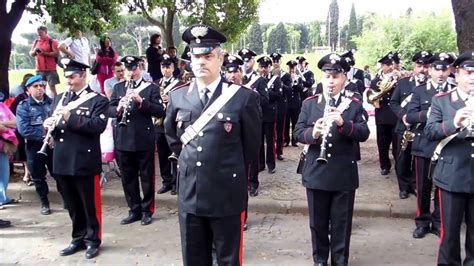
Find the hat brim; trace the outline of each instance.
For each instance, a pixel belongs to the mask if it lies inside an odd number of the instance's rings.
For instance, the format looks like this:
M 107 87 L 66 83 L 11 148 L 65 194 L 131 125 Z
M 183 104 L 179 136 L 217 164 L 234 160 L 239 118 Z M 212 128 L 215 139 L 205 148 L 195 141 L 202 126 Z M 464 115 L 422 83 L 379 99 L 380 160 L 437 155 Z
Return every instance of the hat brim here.
M 86 71 L 81 69 L 78 69 L 74 70 L 65 70 L 64 73 L 64 77 L 66 77 L 66 78 L 71 76 L 77 73 L 79 73 L 84 71 Z

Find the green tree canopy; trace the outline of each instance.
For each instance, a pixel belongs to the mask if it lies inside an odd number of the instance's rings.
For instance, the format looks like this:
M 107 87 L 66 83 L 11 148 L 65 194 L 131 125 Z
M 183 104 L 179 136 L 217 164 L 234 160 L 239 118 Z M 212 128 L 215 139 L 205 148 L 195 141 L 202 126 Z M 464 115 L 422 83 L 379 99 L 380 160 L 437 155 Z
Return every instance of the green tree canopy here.
M 287 52 L 287 31 L 284 25 L 281 21 L 270 33 L 268 40 L 267 54 L 268 53 L 269 54 L 274 52 L 285 53 Z
M 355 49 L 356 47 L 356 45 L 354 41 L 353 42 L 353 37 L 358 36 L 358 31 L 359 33 L 358 26 L 357 17 L 356 15 L 354 3 L 353 2 L 350 14 L 348 26 L 347 31 L 347 49 Z
M 337 46 L 338 36 L 339 38 L 338 32 L 339 10 L 337 0 L 332 0 L 329 7 L 326 23 L 326 39 L 329 40 L 329 44 L 331 47 L 332 51 L 335 51 Z
M 456 34 L 452 26 L 451 16 L 448 12 L 444 12 L 436 15 L 432 13 L 415 14 L 398 18 L 393 18 L 381 16 L 375 16 L 367 19 L 362 35 L 353 39 L 359 49 L 356 55 L 356 62 L 358 66 L 368 65 L 373 67 L 378 59 L 390 51 L 399 51 L 405 66 L 411 67 L 411 58 L 414 53 L 421 50 L 430 50 L 435 53 L 442 52 L 457 52 L 456 41 Z
M 253 51 L 254 51 L 258 54 L 262 54 L 264 50 L 263 47 L 263 40 L 262 31 L 259 23 L 258 22 L 254 22 L 251 27 L 249 31 L 249 37 L 248 48 Z

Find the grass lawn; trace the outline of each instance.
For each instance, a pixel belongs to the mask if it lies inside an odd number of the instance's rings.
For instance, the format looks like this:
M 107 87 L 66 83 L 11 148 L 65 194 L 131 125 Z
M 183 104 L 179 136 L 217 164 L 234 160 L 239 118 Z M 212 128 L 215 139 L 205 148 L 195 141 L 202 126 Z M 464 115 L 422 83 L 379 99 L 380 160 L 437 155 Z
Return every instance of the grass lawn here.
M 10 70 L 9 73 L 9 84 L 10 88 L 13 88 L 22 82 L 23 78 L 24 75 L 28 73 L 35 74 L 37 72 L 33 69 L 23 69 L 21 70 Z M 56 88 L 58 92 L 59 93 L 64 91 L 65 87 L 65 79 L 63 75 L 63 69 L 59 68 L 57 69 L 60 80 L 60 84 L 57 85 Z

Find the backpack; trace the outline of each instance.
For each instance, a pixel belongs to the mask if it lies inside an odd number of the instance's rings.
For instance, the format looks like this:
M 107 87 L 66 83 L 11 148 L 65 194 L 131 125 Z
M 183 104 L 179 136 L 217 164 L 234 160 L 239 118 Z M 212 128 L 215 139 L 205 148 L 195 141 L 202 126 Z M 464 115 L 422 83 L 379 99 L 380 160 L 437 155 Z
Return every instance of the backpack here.
M 53 40 L 52 38 L 49 38 L 48 43 L 49 43 L 50 51 L 53 52 L 52 44 Z M 33 47 L 36 47 L 36 45 L 38 41 L 38 39 L 36 39 L 34 43 Z M 55 57 L 54 59 L 56 64 L 58 64 L 58 57 Z

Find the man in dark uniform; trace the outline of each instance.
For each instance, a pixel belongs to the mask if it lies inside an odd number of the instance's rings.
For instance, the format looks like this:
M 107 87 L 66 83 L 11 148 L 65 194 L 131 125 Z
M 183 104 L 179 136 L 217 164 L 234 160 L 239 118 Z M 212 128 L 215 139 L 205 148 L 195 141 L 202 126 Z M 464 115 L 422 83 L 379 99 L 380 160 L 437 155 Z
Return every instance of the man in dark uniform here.
M 277 102 L 276 131 L 276 154 L 279 161 L 283 160 L 283 147 L 285 132 L 285 127 L 287 116 L 288 105 L 288 101 L 287 97 L 290 92 L 292 84 L 291 83 L 291 78 L 290 74 L 283 71 L 280 66 L 281 62 L 281 54 L 274 52 L 270 56 L 273 62 L 271 71 L 273 75 L 278 75 L 281 80 L 281 91 L 282 89 L 281 97 L 277 98 Z
M 45 83 L 39 74 L 28 79 L 25 84 L 28 91 L 29 97 L 19 103 L 16 113 L 16 119 L 18 132 L 23 136 L 26 141 L 27 164 L 31 172 L 33 182 L 41 203 L 41 209 L 40 213 L 48 216 L 51 212 L 48 198 L 49 188 L 46 180 L 47 168 L 52 174 L 52 150 L 47 146 L 44 154 L 38 154 L 43 145 L 44 135 L 45 131 L 43 125 L 44 120 L 50 116 L 52 100 L 45 94 Z
M 356 85 L 357 91 L 361 96 L 364 92 L 365 91 L 364 78 L 364 72 L 360 69 L 354 67 L 355 63 L 355 60 L 354 55 L 352 50 L 349 50 L 342 53 L 341 56 L 342 57 L 346 60 L 351 67 L 351 68 L 347 74 L 347 77 L 348 81 Z
M 474 125 L 473 121 L 474 115 L 474 51 L 467 51 L 460 55 L 453 64 L 456 70 L 457 89 L 435 96 L 432 100 L 431 108 L 429 112 L 428 119 L 424 132 L 430 141 L 440 141 L 435 151 L 437 162 L 432 175 L 435 184 L 439 189 L 441 221 L 441 237 L 437 265 L 474 265 L 474 180 L 473 176 L 474 170 Z M 465 238 L 465 251 L 466 257 L 462 263 L 461 257 L 460 236 L 463 219 L 466 223 Z
M 301 77 L 303 85 L 303 88 L 304 98 L 314 95 L 313 91 L 312 93 L 312 88 L 315 82 L 315 80 L 314 73 L 308 68 L 308 64 L 303 56 L 299 56 L 295 59 L 298 63 L 298 64 L 296 68 L 296 73 Z M 298 146 L 296 145 L 291 145 L 294 146 Z
M 395 151 L 396 156 L 395 163 L 395 167 L 399 188 L 399 195 L 400 199 L 405 199 L 409 197 L 409 193 L 415 194 L 414 183 L 415 181 L 413 177 L 412 168 L 411 141 L 408 140 L 411 130 L 415 128 L 407 122 L 406 119 L 407 105 L 411 98 L 413 88 L 425 83 L 428 75 L 429 61 L 433 55 L 427 51 L 421 51 L 414 54 L 412 58 L 412 61 L 414 65 L 412 77 L 403 77 L 398 81 L 391 98 L 390 103 L 390 107 L 398 119 L 395 129 L 395 131 L 397 138 L 397 145 L 392 147 Z
M 290 132 L 293 132 L 295 128 L 301 108 L 303 95 L 303 82 L 301 76 L 297 74 L 296 68 L 298 64 L 298 62 L 294 60 L 291 60 L 286 63 L 288 67 L 288 75 L 285 75 L 284 79 L 284 83 L 290 82 L 291 84 L 290 88 L 287 95 L 288 101 L 288 118 L 286 119 L 285 130 L 285 146 L 289 146 L 291 140 L 292 146 L 297 146 L 297 142 L 293 135 L 290 138 Z M 289 127 L 291 122 L 291 128 Z
M 355 190 L 358 186 L 358 179 L 357 156 L 353 148 L 355 142 L 362 142 L 368 139 L 370 133 L 363 112 L 362 102 L 355 98 L 344 97 L 340 93 L 344 86 L 346 79 L 345 73 L 351 68 L 346 61 L 337 54 L 328 54 L 318 62 L 318 66 L 322 71 L 323 94 L 313 96 L 308 98 L 304 101 L 295 131 L 295 136 L 299 142 L 309 145 L 302 174 L 303 184 L 306 188 L 308 202 L 310 225 L 312 240 L 314 265 L 328 265 L 329 252 L 331 252 L 331 265 L 347 265 L 349 258 L 349 249 L 355 194 Z
M 128 80 L 116 84 L 110 101 L 109 115 L 116 118 L 119 122 L 116 130 L 115 147 L 120 168 L 122 175 L 122 183 L 126 200 L 129 208 L 129 215 L 120 222 L 124 225 L 140 220 L 142 225 L 149 225 L 152 221 L 152 216 L 154 212 L 155 195 L 154 155 L 155 139 L 154 126 L 152 121 L 152 117 L 161 118 L 164 114 L 164 110 L 159 88 L 156 84 L 147 82 L 143 80 L 138 66 L 140 58 L 133 56 L 126 56 L 120 60 L 124 63 L 127 70 Z M 143 199 L 140 195 L 140 184 L 143 192 Z
M 262 136 L 262 141 L 260 149 L 260 156 L 259 163 L 261 166 L 266 164 L 268 168 L 268 172 L 271 174 L 275 173 L 275 134 L 277 109 L 277 101 L 283 97 L 283 91 L 280 77 L 271 73 L 270 70 L 272 63 L 271 57 L 263 56 L 257 60 L 259 66 L 258 70 L 262 78 L 264 78 L 269 97 L 269 104 L 262 108 L 263 117 Z
M 163 123 L 164 117 L 160 118 L 154 118 L 155 130 L 156 143 L 159 160 L 160 173 L 162 180 L 162 187 L 156 193 L 161 194 L 171 191 L 171 195 L 176 195 L 176 172 L 177 174 L 176 164 L 169 159 L 172 154 L 166 139 Z M 163 101 L 163 106 L 166 110 L 166 105 L 168 101 L 169 92 L 181 85 L 183 83 L 173 75 L 175 67 L 173 58 L 164 53 L 161 65 L 161 72 L 163 76 L 157 83 L 159 87 L 160 95 Z
M 451 89 L 451 85 L 447 83 L 447 79 L 450 73 L 449 66 L 455 61 L 452 57 L 445 53 L 433 55 L 430 59 L 431 66 L 429 70 L 430 78 L 427 83 L 414 88 L 410 102 L 408 103 L 406 115 L 406 122 L 412 125 L 412 131 L 414 135 L 413 141 L 411 147 L 411 153 L 414 158 L 413 170 L 415 174 L 417 197 L 417 211 L 415 220 L 416 228 L 413 233 L 413 238 L 422 238 L 429 232 L 439 236 L 440 232 L 439 194 L 435 192 L 434 209 L 432 214 L 430 210 L 431 202 L 431 192 L 433 188 L 432 180 L 429 174 L 430 172 L 431 158 L 438 141 L 430 141 L 424 133 L 424 129 L 428 118 L 428 111 L 430 108 L 433 96 L 439 93 L 443 93 Z
M 106 129 L 107 121 L 108 99 L 92 91 L 87 82 L 87 71 L 88 66 L 73 60 L 65 58 L 60 61 L 65 66 L 64 73 L 69 89 L 55 98 L 52 108 L 53 116 L 45 120 L 44 125 L 48 129 L 54 127 L 53 172 L 57 179 L 66 206 L 72 221 L 72 241 L 68 247 L 60 251 L 61 256 L 71 255 L 87 247 L 85 258 L 90 259 L 96 257 L 99 253 L 99 247 L 101 243 L 102 223 L 101 201 L 99 175 L 102 170 L 100 142 L 100 134 Z
M 247 164 L 256 159 L 260 144 L 261 130 L 257 125 L 261 125 L 257 95 L 247 88 L 225 82 L 220 75 L 220 69 L 224 59 L 220 44 L 226 41 L 226 36 L 206 25 L 192 25 L 183 34 L 183 40 L 191 45 L 191 63 L 196 79 L 190 85 L 171 91 L 165 122 L 165 132 L 172 151 L 179 155 L 178 168 L 178 202 L 183 261 L 183 265 L 212 265 L 211 249 L 214 243 L 218 265 L 242 265 L 242 231 L 244 215 L 247 199 L 246 176 L 245 169 Z M 215 151 L 219 146 L 219 152 Z
M 392 144 L 392 154 L 395 160 L 396 158 L 396 153 L 397 138 L 394 130 L 397 122 L 397 117 L 390 108 L 389 104 L 393 90 L 393 86 L 378 100 L 372 103 L 375 108 L 375 112 L 377 144 L 379 156 L 379 160 L 381 171 L 381 175 L 386 175 L 390 172 L 391 164 L 389 156 L 390 144 Z M 393 55 L 391 51 L 378 61 L 381 65 L 381 70 L 371 82 L 371 86 L 367 93 L 377 94 L 380 92 L 379 85 L 381 81 L 395 75 L 393 72 Z
M 248 49 L 243 49 L 238 52 L 238 54 L 244 62 L 243 70 L 244 69 L 243 73 L 242 82 L 243 85 L 252 89 L 259 94 L 259 103 L 261 111 L 270 109 L 270 103 L 269 94 L 267 86 L 267 81 L 261 76 L 256 73 L 253 69 L 254 63 L 255 63 L 254 58 L 256 55 L 254 52 Z M 265 170 L 265 164 L 261 164 L 259 161 L 259 156 L 257 156 L 255 161 L 251 162 L 249 174 L 249 195 L 253 197 L 257 196 L 259 191 L 258 192 L 259 183 L 258 176 L 259 172 Z M 262 128 L 264 124 L 254 125 Z

